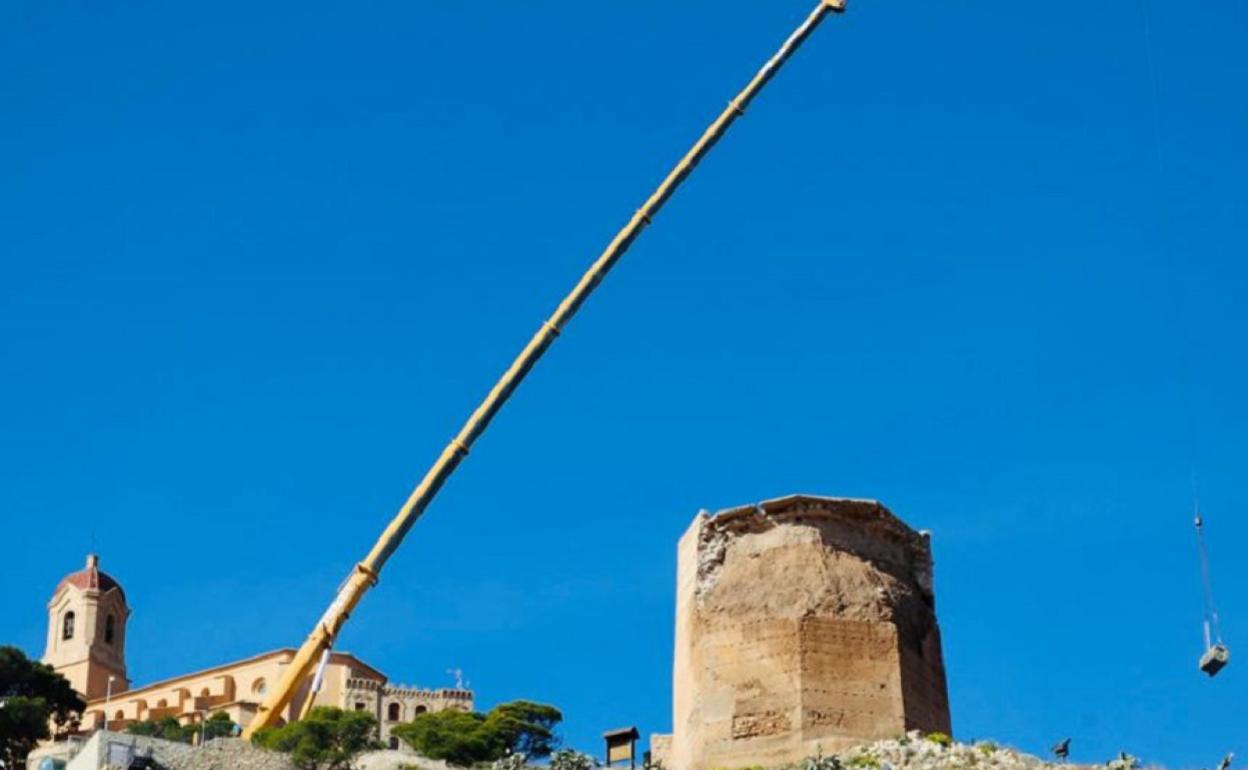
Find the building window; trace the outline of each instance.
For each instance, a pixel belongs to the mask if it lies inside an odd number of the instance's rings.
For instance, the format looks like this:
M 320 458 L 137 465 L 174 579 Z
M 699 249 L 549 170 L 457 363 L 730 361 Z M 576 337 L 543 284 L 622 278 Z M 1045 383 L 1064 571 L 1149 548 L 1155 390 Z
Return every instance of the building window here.
M 391 703 L 388 708 L 388 720 L 391 722 L 397 722 L 401 720 L 401 707 L 399 703 Z
M 165 699 L 161 699 L 157 702 L 156 707 L 158 709 L 164 709 L 168 708 L 168 701 Z
M 360 702 L 355 702 L 354 707 L 355 711 L 365 711 L 367 707 L 366 703 Z
M 389 748 L 392 750 L 399 750 L 399 739 L 396 737 L 391 737 L 389 740 Z
M 76 617 L 74 612 L 70 611 L 65 614 L 63 622 L 63 632 L 62 636 L 63 640 L 69 640 L 73 639 L 75 631 L 75 623 Z
M 414 712 L 417 715 L 426 713 L 428 710 L 426 706 L 420 705 L 415 707 Z
M 205 698 L 210 697 L 210 692 L 209 688 L 203 688 L 200 693 L 200 697 Z
M 105 643 L 111 646 L 114 644 L 116 636 L 116 620 L 114 616 L 110 614 L 106 618 L 104 639 Z
M 259 678 L 252 684 L 252 694 L 259 696 L 265 696 L 267 693 L 267 684 L 264 678 Z

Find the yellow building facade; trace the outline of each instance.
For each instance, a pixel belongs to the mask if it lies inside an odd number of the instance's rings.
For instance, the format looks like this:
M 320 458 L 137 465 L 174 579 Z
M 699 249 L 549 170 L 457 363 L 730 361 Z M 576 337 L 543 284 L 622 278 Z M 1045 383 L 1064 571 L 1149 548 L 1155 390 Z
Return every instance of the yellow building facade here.
M 61 579 L 48 604 L 48 637 L 43 661 L 65 676 L 88 703 L 81 725 L 86 732 L 103 727 L 120 732 L 133 722 L 173 717 L 185 725 L 199 722 L 218 712 L 226 712 L 236 724 L 247 726 L 270 687 L 276 684 L 295 655 L 294 649 L 283 649 L 134 688 L 126 675 L 126 627 L 131 611 L 120 583 L 100 569 L 99 556 L 89 555 L 84 568 Z M 470 711 L 474 708 L 473 692 L 460 688 L 427 689 L 390 685 L 386 675 L 347 652 L 332 653 L 319 690 L 311 693 L 311 681 L 306 682 L 282 716 L 284 721 L 294 721 L 312 698 L 311 706 L 329 706 L 372 713 L 378 720 L 381 741 L 396 746 L 390 730 L 421 713 L 451 709 Z

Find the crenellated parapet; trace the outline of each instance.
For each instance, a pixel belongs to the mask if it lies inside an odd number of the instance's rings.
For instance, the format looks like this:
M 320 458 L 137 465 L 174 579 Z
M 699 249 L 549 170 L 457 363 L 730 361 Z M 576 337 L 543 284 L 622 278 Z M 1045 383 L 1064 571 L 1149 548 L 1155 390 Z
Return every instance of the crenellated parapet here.
M 386 685 L 384 689 L 387 694 L 393 697 L 456 702 L 473 702 L 474 694 L 471 690 L 449 688 L 435 689 L 428 689 L 399 684 L 401 685 Z

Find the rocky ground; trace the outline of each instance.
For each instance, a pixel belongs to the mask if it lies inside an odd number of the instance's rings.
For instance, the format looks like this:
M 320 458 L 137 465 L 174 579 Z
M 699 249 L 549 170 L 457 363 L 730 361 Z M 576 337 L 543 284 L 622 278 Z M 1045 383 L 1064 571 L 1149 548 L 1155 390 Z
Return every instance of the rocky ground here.
M 938 735 L 935 740 L 924 737 L 916 732 L 901 738 L 875 742 L 844 753 L 837 758 L 841 766 L 849 770 L 1054 770 L 1059 767 L 1065 770 L 1138 770 L 1139 764 L 1133 757 L 1121 756 L 1104 765 L 1084 766 L 1069 764 L 1060 765 L 987 741 L 974 744 L 963 744 L 949 741 Z M 817 766 L 817 759 L 807 760 L 802 770 L 833 770 Z
M 221 739 L 211 741 L 204 747 L 173 757 L 159 757 L 160 764 L 168 770 L 296 770 L 294 766 L 286 755 L 256 748 L 241 740 L 233 739 Z
M 1098 766 L 1059 765 L 989 742 L 963 744 L 923 737 L 916 732 L 905 737 L 876 742 L 833 756 L 812 757 L 786 770 L 1058 770 L 1138 770 L 1139 764 L 1131 757 L 1120 757 Z M 256 748 L 239 740 L 217 740 L 202 749 L 193 750 L 168 759 L 163 763 L 168 770 L 296 770 L 285 755 Z M 355 770 L 451 770 L 445 763 L 428 760 L 407 751 L 376 751 L 360 756 L 354 764 Z
M 160 751 L 157 759 L 166 770 L 297 770 L 287 755 L 254 747 L 248 743 L 238 739 L 221 739 L 212 741 L 203 749 L 192 749 L 173 744 L 174 751 Z M 356 758 L 352 765 L 355 770 L 453 770 L 445 762 L 426 759 L 409 751 L 381 750 L 366 753 Z
M 454 770 L 443 761 L 427 759 L 408 750 L 381 750 L 364 754 L 357 758 L 353 764 L 354 770 Z

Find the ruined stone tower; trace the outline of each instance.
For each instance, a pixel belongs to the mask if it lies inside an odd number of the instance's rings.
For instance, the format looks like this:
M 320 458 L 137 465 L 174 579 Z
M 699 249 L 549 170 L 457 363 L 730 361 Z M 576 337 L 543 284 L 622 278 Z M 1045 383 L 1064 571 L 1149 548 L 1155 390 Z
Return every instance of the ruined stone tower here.
M 795 496 L 697 517 L 679 543 L 674 685 L 674 734 L 656 737 L 652 749 L 670 770 L 708 770 L 759 765 L 774 767 L 813 754 L 818 747 L 830 753 L 872 739 L 894 736 L 911 729 L 951 732 L 939 630 L 935 616 L 929 536 L 913 531 L 878 502 Z

